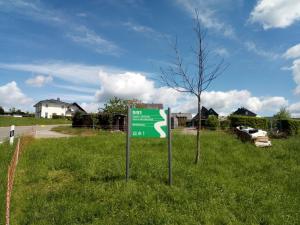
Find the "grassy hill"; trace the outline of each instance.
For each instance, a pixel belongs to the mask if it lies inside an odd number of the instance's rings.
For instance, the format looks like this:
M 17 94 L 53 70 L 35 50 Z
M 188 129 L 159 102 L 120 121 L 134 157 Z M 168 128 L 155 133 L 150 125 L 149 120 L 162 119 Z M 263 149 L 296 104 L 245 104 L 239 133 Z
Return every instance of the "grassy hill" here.
M 71 122 L 70 120 L 64 119 L 47 119 L 43 118 L 25 117 L 21 117 L 21 118 L 9 116 L 10 117 L 5 117 L 1 116 L 0 119 L 0 127 L 4 127 L 13 125 L 20 126 L 40 125 L 44 125 L 61 124 L 70 124 Z
M 12 202 L 12 224 L 129 224 L 244 224 L 300 224 L 300 138 L 296 137 L 285 140 L 273 140 L 273 148 L 259 149 L 250 144 L 244 144 L 231 135 L 219 132 L 205 132 L 202 136 L 202 157 L 199 165 L 193 165 L 194 149 L 194 137 L 175 134 L 173 140 L 173 171 L 174 184 L 171 188 L 167 184 L 167 149 L 166 140 L 156 139 L 133 139 L 131 155 L 131 179 L 127 184 L 124 179 L 125 171 L 125 135 L 121 133 L 106 133 L 102 132 L 94 136 L 75 137 L 64 139 L 51 139 L 37 140 L 27 147 L 18 166 Z

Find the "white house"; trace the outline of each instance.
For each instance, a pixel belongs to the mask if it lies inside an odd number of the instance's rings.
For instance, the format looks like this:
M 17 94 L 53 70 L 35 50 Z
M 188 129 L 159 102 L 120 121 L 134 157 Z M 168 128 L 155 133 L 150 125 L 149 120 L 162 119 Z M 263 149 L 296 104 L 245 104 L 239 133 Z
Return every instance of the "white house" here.
M 61 101 L 58 97 L 55 101 L 55 99 L 44 100 L 40 101 L 34 105 L 35 109 L 35 117 L 38 118 L 52 118 L 54 114 L 55 115 L 69 117 L 73 116 L 75 112 L 80 111 L 84 113 L 86 113 L 84 109 L 80 107 L 77 103 L 72 103 L 72 104 Z

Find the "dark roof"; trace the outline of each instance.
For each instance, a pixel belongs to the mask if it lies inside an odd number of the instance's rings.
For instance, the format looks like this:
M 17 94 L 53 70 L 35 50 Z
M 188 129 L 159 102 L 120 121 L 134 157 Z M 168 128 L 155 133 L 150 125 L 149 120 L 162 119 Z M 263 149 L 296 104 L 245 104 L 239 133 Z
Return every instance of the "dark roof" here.
M 216 111 L 211 108 L 208 110 L 206 107 L 202 106 L 201 111 L 201 117 L 202 121 L 204 118 L 204 120 L 208 118 L 210 115 L 214 115 L 218 117 L 219 116 L 218 113 L 214 112 Z M 193 118 L 192 120 L 196 120 L 197 122 L 198 118 L 198 112 Z
M 257 114 L 254 113 L 247 109 L 243 107 L 240 108 L 231 114 L 234 115 L 247 116 L 251 116 L 255 117 Z
M 60 99 L 46 99 L 48 100 L 44 100 L 40 101 L 33 106 L 35 107 L 40 104 L 44 103 L 48 104 L 46 103 L 62 104 L 65 105 L 69 105 L 71 104 L 58 100 Z
M 86 113 L 86 112 L 80 105 L 75 102 L 71 104 L 77 107 L 82 111 Z
M 210 108 L 208 111 L 209 115 L 212 115 L 219 116 L 219 115 L 214 109 Z

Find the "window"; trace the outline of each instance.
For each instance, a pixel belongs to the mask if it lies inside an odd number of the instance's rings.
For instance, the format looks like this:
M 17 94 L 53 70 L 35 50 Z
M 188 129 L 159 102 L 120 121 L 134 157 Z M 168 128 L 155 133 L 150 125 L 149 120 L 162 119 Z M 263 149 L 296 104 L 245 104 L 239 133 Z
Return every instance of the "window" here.
M 48 108 L 48 104 L 46 104 L 46 108 Z
M 61 108 L 64 109 L 64 105 L 62 105 Z

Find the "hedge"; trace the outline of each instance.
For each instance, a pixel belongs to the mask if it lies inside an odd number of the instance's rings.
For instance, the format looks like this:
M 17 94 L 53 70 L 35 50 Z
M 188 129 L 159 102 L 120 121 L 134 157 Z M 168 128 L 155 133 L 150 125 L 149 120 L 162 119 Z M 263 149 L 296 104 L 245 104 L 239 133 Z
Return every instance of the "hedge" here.
M 207 120 L 207 123 L 206 124 L 209 129 L 213 130 L 217 130 L 217 128 L 218 128 L 220 124 L 219 120 L 216 116 L 212 115 L 210 115 Z
M 220 128 L 223 130 L 228 130 L 226 129 L 230 128 L 230 120 L 221 120 L 220 123 Z
M 93 120 L 92 115 L 88 114 L 84 114 L 80 112 L 76 112 L 72 119 L 72 126 L 75 127 L 93 127 Z
M 267 130 L 268 128 L 268 119 L 264 118 L 257 117 L 241 116 L 231 116 L 228 118 L 230 121 L 230 126 L 233 127 L 242 126 L 240 125 L 249 126 L 255 128 L 257 128 Z
M 300 133 L 300 121 L 298 120 L 278 120 L 277 123 L 277 128 L 282 132 L 284 132 L 288 134 L 289 135 L 296 135 Z

